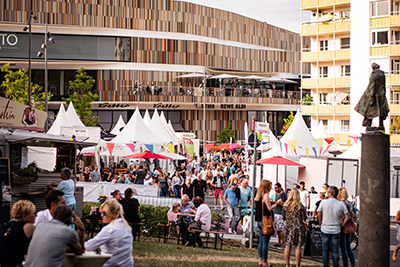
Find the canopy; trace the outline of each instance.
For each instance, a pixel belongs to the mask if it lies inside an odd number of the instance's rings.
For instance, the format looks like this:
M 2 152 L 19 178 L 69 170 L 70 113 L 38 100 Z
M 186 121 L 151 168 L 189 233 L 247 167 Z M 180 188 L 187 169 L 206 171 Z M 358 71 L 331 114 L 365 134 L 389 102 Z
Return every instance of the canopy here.
M 176 78 L 192 78 L 199 77 L 203 77 L 205 76 L 204 73 L 188 73 L 190 74 L 179 75 L 181 76 L 176 76 Z
M 231 148 L 230 143 L 225 143 L 227 144 L 223 144 L 217 145 L 211 148 L 211 149 L 216 150 L 222 150 L 220 151 L 226 150 L 230 150 Z M 244 148 L 243 146 L 239 145 L 238 145 L 234 148 Z M 233 142 L 232 145 L 234 145 Z
M 59 111 L 56 118 L 51 127 L 47 132 L 47 134 L 58 135 L 60 135 L 62 125 L 63 126 L 73 126 L 69 120 L 65 111 L 65 109 L 63 103 L 61 103 L 60 106 Z
M 187 158 L 181 155 L 177 154 L 176 153 L 172 154 L 168 152 L 165 152 L 161 153 L 157 153 L 159 154 L 170 158 L 174 160 L 186 160 Z
M 171 120 L 169 120 L 168 123 L 169 128 L 175 133 L 175 131 L 172 125 Z
M 155 110 L 152 119 L 148 126 L 148 127 L 152 132 L 157 134 L 158 138 L 165 144 L 170 143 L 178 144 L 179 143 L 179 139 L 174 135 L 169 132 L 168 127 L 169 126 L 164 126 L 164 125 L 160 118 L 156 109 Z
M 222 74 L 218 75 L 210 77 L 210 79 L 227 79 L 231 78 L 229 79 L 236 78 L 243 78 L 241 77 L 236 75 L 226 74 Z
M 161 111 L 160 118 L 164 126 L 172 136 L 176 137 L 176 141 L 179 142 L 180 139 L 176 134 L 173 128 L 172 129 L 172 125 L 171 123 L 171 128 L 168 124 L 164 115 L 163 111 Z
M 252 75 L 248 76 L 242 77 L 243 79 L 252 80 L 264 80 L 267 78 L 260 76 L 255 75 Z
M 257 164 L 264 164 L 281 165 L 292 166 L 305 167 L 305 166 L 294 161 L 284 158 L 280 156 L 274 156 L 274 157 L 263 159 L 256 161 Z
M 116 124 L 110 133 L 116 135 L 118 135 L 125 126 L 126 125 L 122 117 L 122 115 L 120 115 L 118 120 Z
M 148 126 L 151 120 L 151 118 L 147 109 L 146 109 L 145 113 L 143 117 L 143 120 L 147 126 Z
M 72 126 L 77 127 L 85 127 L 85 126 L 80 119 L 77 114 L 73 106 L 73 104 L 74 103 L 70 102 L 68 108 L 66 112 L 67 117 L 69 121 L 72 125 Z
M 325 128 L 324 124 L 323 124 L 322 120 L 321 120 L 314 134 L 313 133 L 313 137 L 317 139 L 318 138 L 322 138 L 324 139 L 330 137 L 330 136 Z
M 144 144 L 151 144 L 164 145 L 165 143 L 158 138 L 159 133 L 155 132 L 155 134 L 149 129 L 144 122 L 142 118 L 138 109 L 136 109 L 134 113 L 124 128 L 112 141 L 114 143 L 129 143 L 140 142 Z
M 146 150 L 145 152 L 134 154 L 127 156 L 123 157 L 126 158 L 137 158 L 154 159 L 171 159 L 171 157 L 168 157 L 160 154 L 154 153 L 149 152 L 151 151 Z

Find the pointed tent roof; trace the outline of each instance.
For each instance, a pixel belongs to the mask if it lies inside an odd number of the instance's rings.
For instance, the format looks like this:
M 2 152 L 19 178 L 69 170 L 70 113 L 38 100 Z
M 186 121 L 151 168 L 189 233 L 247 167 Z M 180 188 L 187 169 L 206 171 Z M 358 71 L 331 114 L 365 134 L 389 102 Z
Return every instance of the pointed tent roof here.
M 173 132 L 175 133 L 175 131 L 172 125 L 171 120 L 169 120 L 168 123 L 168 125 Z
M 168 124 L 164 115 L 163 111 L 161 111 L 160 118 L 164 126 L 164 128 L 166 128 L 169 133 L 174 137 L 175 137 L 175 141 L 178 142 L 179 142 L 180 139 L 176 134 L 173 128 L 171 130 L 171 128 Z
M 158 138 L 159 134 L 156 132 L 157 136 L 147 127 L 142 118 L 137 107 L 134 113 L 124 128 L 112 141 L 114 143 L 127 143 L 140 142 L 146 144 L 152 144 L 163 145 L 165 143 Z
M 68 108 L 66 112 L 67 117 L 69 121 L 72 125 L 72 126 L 79 127 L 85 127 L 85 126 L 80 119 L 77 114 L 73 106 L 73 104 L 74 103 L 70 102 Z
M 314 134 L 313 133 L 313 137 L 317 139 L 318 138 L 325 138 L 330 137 L 330 136 L 327 131 L 321 120 Z
M 59 111 L 55 120 L 53 124 L 49 130 L 48 129 L 47 134 L 58 135 L 60 135 L 60 131 L 62 126 L 73 126 L 68 119 L 63 103 L 61 103 L 60 106 Z
M 319 144 L 315 141 L 307 126 L 304 121 L 301 114 L 300 109 L 298 109 L 294 118 L 289 128 L 280 141 L 284 143 L 288 144 L 288 154 L 295 154 L 290 152 L 290 148 L 289 141 L 297 141 L 295 148 L 298 155 L 306 155 L 305 147 L 308 147 L 309 155 L 313 155 L 314 153 L 312 148 L 314 147 L 319 155 L 320 148 Z
M 146 109 L 143 119 L 143 120 L 147 126 L 148 126 L 151 120 L 151 118 L 147 109 Z
M 164 144 L 172 142 L 172 143 L 177 144 L 178 142 L 176 136 L 171 135 L 167 128 L 163 124 L 161 119 L 158 114 L 157 110 L 155 110 L 151 121 L 148 126 L 149 129 L 154 133 L 156 133 L 160 140 L 164 142 Z
M 110 133 L 112 134 L 117 135 L 121 132 L 121 128 L 125 127 L 126 124 L 125 123 L 122 117 L 122 115 L 120 115 L 118 120 L 116 124 Z

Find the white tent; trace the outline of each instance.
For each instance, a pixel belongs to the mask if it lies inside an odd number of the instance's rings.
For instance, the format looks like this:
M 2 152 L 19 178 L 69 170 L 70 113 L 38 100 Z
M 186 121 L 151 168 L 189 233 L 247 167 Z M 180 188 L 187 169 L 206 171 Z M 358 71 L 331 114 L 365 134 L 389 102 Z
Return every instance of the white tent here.
M 156 109 L 155 110 L 152 119 L 148 126 L 149 129 L 154 133 L 156 133 L 160 140 L 165 144 L 169 143 L 178 144 L 178 140 L 177 140 L 176 136 L 172 135 L 164 125 L 161 120 Z
M 114 143 L 130 143 L 139 142 L 145 144 L 149 144 L 164 145 L 165 143 L 158 138 L 159 134 L 160 133 L 154 132 L 155 134 L 147 127 L 142 118 L 138 109 L 136 109 L 134 113 L 124 128 L 112 141 Z
M 326 138 L 330 137 L 330 136 L 325 128 L 325 127 L 322 121 L 321 120 L 316 130 L 313 135 L 313 136 L 315 139 L 320 138 Z
M 120 115 L 118 120 L 116 124 L 110 133 L 112 134 L 117 135 L 121 132 L 121 128 L 125 127 L 126 124 L 125 123 L 122 117 L 122 115 Z
M 300 110 L 298 109 L 296 114 L 289 128 L 280 141 L 284 147 L 283 149 L 288 150 L 287 154 L 293 154 L 290 148 L 291 141 L 297 141 L 295 147 L 297 154 L 304 156 L 307 154 L 305 149 L 308 148 L 308 155 L 315 155 L 313 148 L 314 148 L 318 155 L 319 153 L 320 147 L 318 143 L 314 139 L 313 135 L 309 131 L 309 130 L 302 117 Z
M 168 123 L 168 125 L 173 132 L 176 133 L 172 125 L 171 120 L 169 120 Z
M 143 119 L 143 120 L 147 126 L 148 126 L 151 120 L 151 118 L 147 109 L 146 109 Z
M 55 120 L 53 124 L 49 130 L 48 129 L 47 134 L 58 135 L 60 135 L 62 125 L 63 126 L 73 126 L 69 120 L 68 119 L 63 103 L 61 103 L 60 106 L 59 111 Z
M 178 142 L 179 142 L 179 137 L 178 137 L 173 129 L 173 127 L 171 130 L 172 125 L 171 124 L 171 128 L 168 124 L 164 115 L 163 111 L 161 111 L 160 118 L 164 126 L 164 128 L 166 128 L 169 133 L 174 137 L 175 137 L 175 141 Z
M 70 102 L 68 108 L 66 112 L 67 117 L 69 121 L 72 125 L 72 126 L 77 127 L 86 127 L 82 122 L 78 116 L 73 106 L 72 102 Z

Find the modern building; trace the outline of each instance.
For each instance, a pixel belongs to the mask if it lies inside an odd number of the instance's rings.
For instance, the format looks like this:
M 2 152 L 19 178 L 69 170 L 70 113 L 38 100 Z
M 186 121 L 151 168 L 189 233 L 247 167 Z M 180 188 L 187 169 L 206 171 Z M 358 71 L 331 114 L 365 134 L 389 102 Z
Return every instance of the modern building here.
M 311 77 L 302 80 L 303 95 L 308 93 L 313 96 L 313 101 L 302 107 L 303 115 L 311 115 L 311 128 L 313 132 L 322 120 L 330 134 L 340 141 L 348 140 L 348 135 L 358 135 L 366 130 L 361 126 L 363 117 L 353 110 L 367 87 L 372 63 L 376 62 L 386 74 L 386 91 L 390 106 L 390 113 L 385 125 L 387 131 L 395 118 L 400 116 L 400 0 L 361 1 L 339 0 L 302 0 L 302 13 L 303 17 L 302 30 L 302 62 L 311 63 Z M 400 144 L 399 135 L 395 134 L 391 138 L 391 144 Z
M 275 134 L 279 134 L 283 121 L 290 111 L 298 108 L 300 93 L 298 85 L 300 69 L 300 35 L 239 14 L 181 1 L 159 0 L 112 1 L 108 0 L 62 0 L 58 1 L 44 0 L 32 0 L 32 10 L 37 19 L 32 19 L 32 80 L 44 85 L 44 59 L 38 57 L 37 53 L 45 39 L 45 23 L 56 43 L 47 45 L 49 83 L 49 91 L 54 95 L 49 104 L 49 110 L 56 112 L 63 97 L 75 92 L 68 87 L 68 81 L 74 79 L 75 71 L 83 66 L 96 81 L 94 90 L 98 93 L 99 99 L 94 105 L 94 115 L 98 115 L 100 125 L 107 129 L 111 129 L 120 115 L 127 121 L 138 105 L 140 110 L 163 110 L 167 120 L 171 120 L 176 130 L 192 132 L 200 139 L 215 140 L 217 134 L 231 121 L 237 139 L 243 139 L 243 124 L 250 118 L 270 122 Z M 29 35 L 23 29 L 28 19 L 29 1 L 0 0 L 0 64 L 11 63 L 11 69 L 28 68 L 28 51 Z M 270 78 L 267 82 L 241 78 L 211 79 L 217 74 L 228 74 L 242 77 L 254 75 Z M 177 76 L 194 73 L 201 77 L 181 78 Z M 206 83 L 205 97 L 201 86 Z

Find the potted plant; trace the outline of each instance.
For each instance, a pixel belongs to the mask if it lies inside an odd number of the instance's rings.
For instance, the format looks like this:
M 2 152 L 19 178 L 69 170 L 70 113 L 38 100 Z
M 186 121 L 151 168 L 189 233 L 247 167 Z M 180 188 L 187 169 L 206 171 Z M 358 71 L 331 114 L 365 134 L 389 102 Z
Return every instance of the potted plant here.
M 12 178 L 12 182 L 15 184 L 21 184 L 21 185 L 25 184 L 29 184 L 32 182 L 36 182 L 38 179 L 37 166 L 35 162 L 31 162 L 27 167 L 23 168 L 19 168 L 16 173 L 11 173 Z

